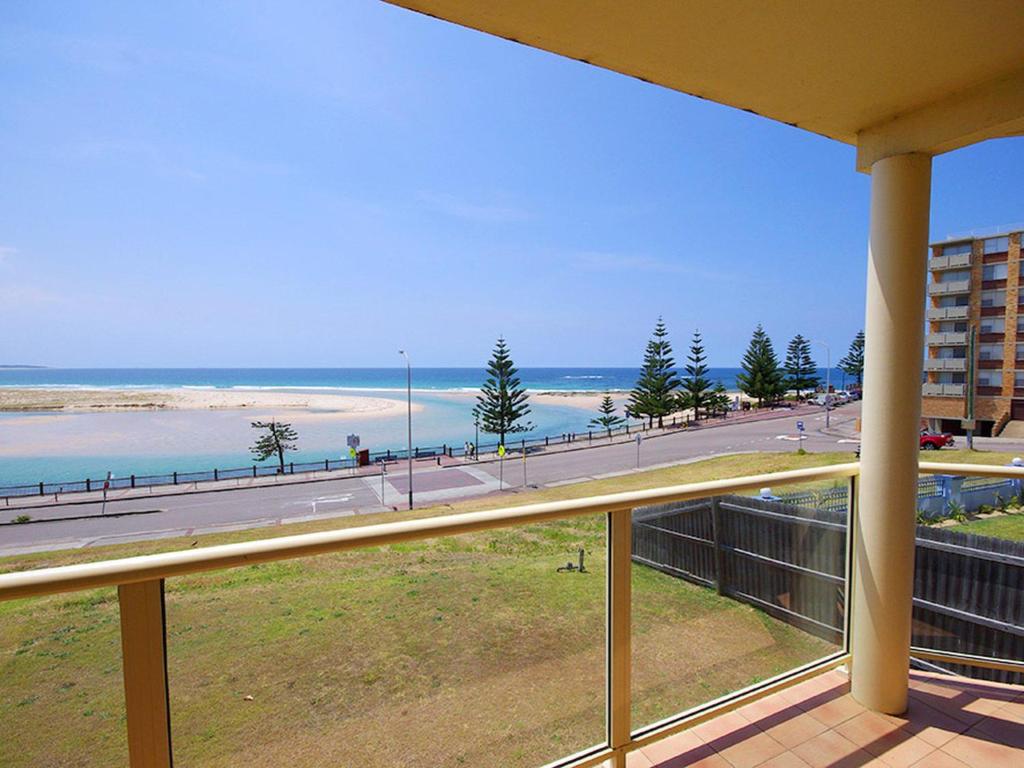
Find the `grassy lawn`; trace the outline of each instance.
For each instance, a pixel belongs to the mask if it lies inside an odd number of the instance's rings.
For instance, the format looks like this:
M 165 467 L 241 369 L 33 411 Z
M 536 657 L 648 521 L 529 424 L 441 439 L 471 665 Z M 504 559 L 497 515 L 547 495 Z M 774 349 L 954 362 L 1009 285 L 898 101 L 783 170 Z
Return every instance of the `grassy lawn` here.
M 167 582 L 168 660 L 177 766 L 251 766 L 538 765 L 601 741 L 604 725 L 604 519 L 598 516 L 267 564 L 172 579 Z M 118 765 L 126 763 L 116 591 L 107 589 L 49 598 L 0 603 L 0 766 Z M 639 726 L 826 654 L 831 646 L 759 611 L 639 565 L 634 566 L 634 726 Z M 762 454 L 728 457 L 621 477 L 441 506 L 412 513 L 425 516 L 850 461 L 850 452 L 827 454 Z M 409 513 L 390 513 L 221 534 L 0 559 L 0 571 L 19 570 L 409 518 Z M 559 574 L 554 569 L 585 548 L 589 574 Z M 965 461 L 957 452 L 942 452 L 943 460 Z M 981 454 L 994 463 L 1006 463 L 999 455 Z
M 1016 541 L 1024 541 L 1024 512 L 1017 512 L 1012 514 L 968 521 L 968 522 L 949 528 L 953 531 Z

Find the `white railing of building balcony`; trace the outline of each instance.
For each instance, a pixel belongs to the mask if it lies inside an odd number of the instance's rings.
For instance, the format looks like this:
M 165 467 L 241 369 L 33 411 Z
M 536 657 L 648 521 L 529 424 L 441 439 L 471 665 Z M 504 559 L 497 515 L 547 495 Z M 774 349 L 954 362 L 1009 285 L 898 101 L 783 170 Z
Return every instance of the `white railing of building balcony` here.
M 129 761 L 132 768 L 169 768 L 172 764 L 173 721 L 170 714 L 166 660 L 168 638 L 164 610 L 164 580 L 209 571 L 500 528 L 507 528 L 601 513 L 606 515 L 607 544 L 606 675 L 606 743 L 549 765 L 595 766 L 611 758 L 616 766 L 623 765 L 626 753 L 850 661 L 847 630 L 839 652 L 638 730 L 632 728 L 631 648 L 632 628 L 631 599 L 633 510 L 637 507 L 687 501 L 787 484 L 837 480 L 848 482 L 850 511 L 846 516 L 846 545 L 844 588 L 848 587 L 854 537 L 849 532 L 856 523 L 856 481 L 859 463 L 837 465 L 481 511 L 214 546 L 106 561 L 0 574 L 0 601 L 40 597 L 116 585 L 120 609 L 121 639 Z M 921 473 L 1024 478 L 1024 469 L 975 465 L 921 464 Z M 920 649 L 922 657 L 956 663 L 972 663 L 963 656 Z M 986 658 L 975 660 L 979 665 L 1021 671 L 1023 664 Z M 849 627 L 849 610 L 842 619 Z

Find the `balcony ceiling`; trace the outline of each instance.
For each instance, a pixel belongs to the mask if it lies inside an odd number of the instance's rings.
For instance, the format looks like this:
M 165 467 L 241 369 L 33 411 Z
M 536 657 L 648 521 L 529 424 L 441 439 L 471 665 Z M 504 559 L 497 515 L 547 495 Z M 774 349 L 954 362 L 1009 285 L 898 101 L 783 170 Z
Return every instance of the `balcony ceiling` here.
M 799 127 L 859 148 L 858 167 L 864 169 L 881 157 L 906 151 L 943 152 L 983 139 L 1024 133 L 1024 5 L 1018 0 L 987 0 L 979 4 L 957 0 L 861 0 L 847 3 L 786 0 L 764 3 L 693 0 L 530 0 L 389 0 L 397 5 Z

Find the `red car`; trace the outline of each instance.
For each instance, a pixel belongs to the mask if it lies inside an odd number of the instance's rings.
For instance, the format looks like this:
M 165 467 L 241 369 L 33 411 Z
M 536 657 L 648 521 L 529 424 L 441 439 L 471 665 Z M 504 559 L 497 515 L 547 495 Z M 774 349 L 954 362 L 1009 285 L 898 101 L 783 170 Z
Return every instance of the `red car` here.
M 922 450 L 938 450 L 946 446 L 954 446 L 954 440 L 953 435 L 949 433 L 935 433 L 923 430 L 920 435 L 919 448 Z
M 954 446 L 954 438 L 952 434 L 948 433 L 933 433 L 926 430 L 922 430 L 919 440 L 919 448 L 922 450 L 938 450 L 946 446 Z M 860 459 L 861 451 L 861 447 L 858 443 L 855 453 L 856 457 Z

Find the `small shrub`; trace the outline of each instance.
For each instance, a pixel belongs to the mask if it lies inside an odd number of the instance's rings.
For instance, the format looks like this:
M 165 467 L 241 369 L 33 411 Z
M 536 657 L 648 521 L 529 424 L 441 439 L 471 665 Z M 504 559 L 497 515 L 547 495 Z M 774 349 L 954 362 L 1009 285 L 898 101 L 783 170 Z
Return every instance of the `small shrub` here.
M 929 526 L 934 524 L 935 520 L 929 516 L 927 512 L 919 509 L 916 515 L 916 523 L 919 525 L 927 525 Z
M 11 522 L 17 524 L 28 523 L 31 519 L 30 515 L 21 514 L 14 518 Z
M 958 522 L 964 522 L 967 518 L 963 504 L 954 500 L 947 501 L 947 517 Z

